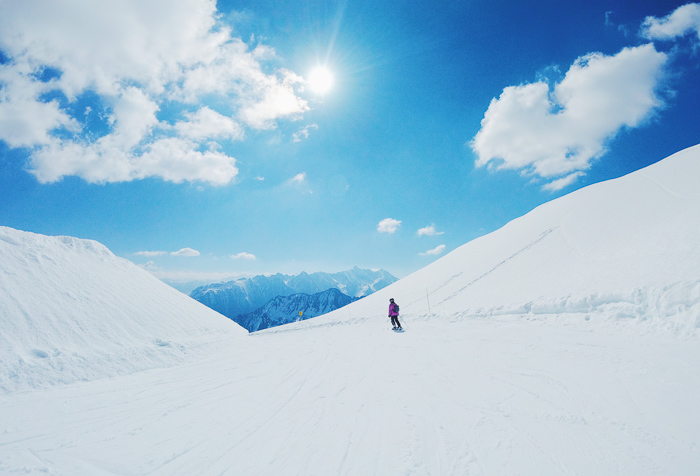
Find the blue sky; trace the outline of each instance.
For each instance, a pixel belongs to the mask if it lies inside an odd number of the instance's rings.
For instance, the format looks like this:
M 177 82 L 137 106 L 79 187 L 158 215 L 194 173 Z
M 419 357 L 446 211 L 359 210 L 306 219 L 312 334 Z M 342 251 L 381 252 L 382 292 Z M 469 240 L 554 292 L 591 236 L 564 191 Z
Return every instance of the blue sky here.
M 624 175 L 700 142 L 700 4 L 669 1 L 482 1 L 424 2 L 404 1 L 240 1 L 168 0 L 107 2 L 34 0 L 25 2 L 0 0 L 0 225 L 38 233 L 95 239 L 169 282 L 210 282 L 263 273 L 334 272 L 354 267 L 383 268 L 401 278 L 470 240 L 496 229 L 538 205 L 595 182 Z M 313 70 L 323 65 L 334 81 L 324 94 L 311 81 Z

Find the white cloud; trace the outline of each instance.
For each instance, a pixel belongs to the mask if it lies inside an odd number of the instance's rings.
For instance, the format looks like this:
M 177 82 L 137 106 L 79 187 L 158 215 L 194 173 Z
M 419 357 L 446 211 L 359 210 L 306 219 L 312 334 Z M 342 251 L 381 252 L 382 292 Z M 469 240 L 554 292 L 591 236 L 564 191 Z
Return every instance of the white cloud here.
M 135 87 L 127 87 L 113 100 L 113 112 L 108 121 L 113 125 L 113 132 L 101 140 L 108 143 L 107 147 L 123 150 L 131 150 L 141 142 L 152 130 L 158 123 L 156 114 L 159 109 L 157 103 L 146 95 L 142 90 Z
M 176 138 L 166 138 L 157 141 L 149 145 L 141 158 L 143 172 L 137 178 L 152 176 L 160 176 L 166 180 L 178 183 L 186 180 L 195 181 L 206 181 L 216 185 L 223 185 L 230 182 L 238 174 L 238 170 L 235 166 L 235 159 L 224 154 L 212 150 L 204 151 L 196 150 L 196 145 L 189 141 Z
M 186 139 L 170 138 L 160 139 L 144 146 L 141 155 L 112 146 L 115 141 L 119 142 L 120 138 L 108 134 L 91 145 L 67 140 L 52 139 L 48 145 L 33 152 L 30 158 L 30 170 L 41 183 L 55 182 L 68 175 L 75 175 L 93 183 L 121 182 L 150 177 L 157 177 L 177 183 L 185 181 L 202 181 L 217 185 L 227 184 L 239 173 L 235 165 L 235 159 L 215 151 L 199 151 L 196 143 Z
M 297 174 L 293 177 L 284 182 L 283 186 L 295 191 L 304 195 L 310 195 L 314 193 L 314 192 L 310 187 L 306 172 L 302 172 Z
M 242 121 L 254 129 L 262 130 L 275 128 L 277 119 L 287 117 L 293 120 L 300 119 L 303 112 L 310 110 L 306 101 L 296 96 L 293 86 L 303 82 L 302 78 L 289 71 L 281 70 L 281 78 L 263 75 L 259 77 L 255 87 L 245 99 L 239 115 Z
M 217 46 L 215 55 L 211 60 L 197 64 L 183 73 L 182 85 L 171 90 L 172 97 L 185 102 L 194 103 L 199 97 L 212 94 L 226 96 L 234 103 L 238 110 L 237 115 L 239 120 L 254 129 L 270 129 L 276 127 L 276 121 L 281 118 L 299 119 L 305 111 L 309 110 L 308 103 L 296 95 L 295 88 L 303 83 L 303 79 L 289 70 L 281 69 L 271 74 L 264 73 L 260 62 L 274 58 L 274 50 L 264 45 L 258 45 L 252 52 L 240 38 L 229 38 L 226 43 Z
M 70 99 L 86 89 L 93 89 L 99 94 L 115 95 L 120 91 L 122 82 L 127 79 L 142 85 L 149 92 L 157 93 L 164 90 L 167 83 L 178 78 L 181 68 L 212 59 L 216 56 L 216 48 L 227 39 L 228 31 L 214 32 L 216 9 L 215 3 L 210 1 L 171 0 L 104 2 L 95 2 L 88 0 L 70 0 L 58 3 L 51 0 L 35 0 L 30 2 L 18 2 L 4 11 L 0 23 L 0 45 L 14 58 L 24 64 L 48 65 L 63 71 L 57 85 Z
M 668 15 L 660 19 L 651 16 L 646 18 L 641 27 L 640 31 L 640 35 L 645 38 L 655 40 L 670 40 L 691 33 L 695 33 L 700 40 L 700 4 L 696 3 L 689 3 L 678 8 Z
M 140 251 L 135 253 L 134 254 L 138 256 L 153 257 L 164 255 L 167 253 L 164 251 Z
M 200 252 L 191 248 L 186 247 L 174 252 L 169 253 L 174 256 L 193 257 L 200 256 Z
M 435 248 L 427 251 L 423 253 L 419 253 L 419 255 L 424 256 L 434 255 L 438 255 L 444 252 L 446 245 L 442 244 Z
M 74 131 L 80 131 L 80 126 L 78 122 L 61 109 L 58 101 L 41 102 L 36 99 L 50 89 L 46 84 L 31 80 L 28 76 L 7 65 L 0 65 L 0 140 L 4 140 L 10 147 L 29 147 L 50 143 L 51 132 L 57 129 L 64 128 Z
M 396 220 L 391 218 L 386 218 L 378 223 L 377 231 L 381 233 L 387 233 L 392 234 L 396 232 L 399 228 L 402 222 L 400 220 Z
M 430 225 L 425 227 L 418 230 L 417 234 L 420 236 L 435 236 L 444 234 L 444 232 L 437 232 L 433 223 Z
M 11 147 L 31 147 L 30 169 L 42 183 L 56 181 L 67 175 L 76 175 L 92 182 L 116 182 L 151 177 L 175 181 L 202 181 L 217 184 L 230 183 L 237 175 L 234 158 L 215 153 L 217 143 L 205 144 L 209 151 L 199 150 L 205 140 L 238 140 L 244 137 L 244 125 L 260 130 L 274 128 L 279 119 L 299 119 L 309 106 L 295 93 L 304 81 L 291 71 L 272 68 L 268 62 L 275 59 L 275 50 L 262 44 L 252 49 L 217 20 L 216 2 L 209 0 L 125 0 L 114 2 L 35 0 L 15 3 L 0 14 L 0 48 L 10 61 L 0 66 L 0 138 Z M 184 109 L 183 118 L 173 126 L 157 117 L 166 101 L 171 109 Z M 206 95 L 225 107 L 233 118 L 207 107 L 193 111 L 191 107 Z M 106 130 L 100 133 L 88 129 L 88 110 L 107 117 Z M 96 103 L 81 109 L 75 107 L 79 97 L 87 92 L 97 96 Z M 174 153 L 172 160 L 159 152 Z M 46 100 L 47 94 L 60 100 Z M 98 102 L 103 111 L 94 110 Z
M 256 256 L 253 254 L 245 252 L 241 252 L 230 256 L 232 259 L 255 260 L 256 260 Z
M 304 139 L 308 139 L 310 129 L 318 129 L 318 125 L 314 123 L 306 126 L 302 128 L 291 136 L 294 143 L 300 142 Z
M 546 184 L 541 188 L 544 190 L 553 192 L 561 190 L 575 182 L 581 176 L 586 175 L 582 172 L 575 172 L 562 178 L 558 179 Z
M 181 136 L 197 141 L 219 138 L 242 139 L 244 134 L 242 126 L 230 118 L 218 113 L 207 107 L 203 107 L 195 113 L 188 113 L 184 115 L 189 121 L 182 121 L 175 124 L 175 128 Z
M 656 95 L 667 59 L 665 53 L 657 52 L 652 43 L 638 47 L 626 48 L 616 55 L 611 56 L 595 53 L 581 57 L 571 66 L 564 79 L 551 90 L 547 82 L 539 82 L 505 88 L 499 98 L 492 100 L 481 124 L 481 128 L 470 144 L 477 156 L 476 167 L 489 165 L 499 169 L 516 169 L 548 179 L 560 178 L 565 175 L 573 180 L 570 174 L 587 170 L 592 161 L 606 153 L 605 143 L 624 127 L 637 127 L 664 103 Z

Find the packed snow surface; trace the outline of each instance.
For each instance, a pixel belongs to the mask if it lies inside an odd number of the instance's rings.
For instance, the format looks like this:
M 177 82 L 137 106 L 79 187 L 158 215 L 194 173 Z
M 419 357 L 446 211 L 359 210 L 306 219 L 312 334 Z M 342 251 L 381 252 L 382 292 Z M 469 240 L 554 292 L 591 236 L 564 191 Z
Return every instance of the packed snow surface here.
M 471 242 L 392 286 L 325 316 L 248 335 L 229 321 L 170 295 L 134 290 L 151 283 L 140 270 L 118 259 L 96 243 L 35 236 L 4 228 L 0 239 L 2 344 L 0 365 L 4 394 L 0 395 L 0 473 L 66 474 L 401 475 L 697 474 L 700 461 L 700 269 L 700 147 L 696 146 L 620 179 L 594 185 L 541 206 L 499 230 Z M 404 333 L 394 333 L 386 316 L 390 296 L 401 305 Z M 114 315 L 121 308 L 118 325 L 87 318 L 93 314 Z M 150 357 L 151 349 L 202 349 L 194 355 L 178 351 Z M 54 367 L 44 363 L 75 353 L 86 358 L 67 358 Z M 51 261 L 67 265 L 82 256 L 65 275 Z M 41 258 L 32 240 L 46 244 Z M 139 339 L 138 325 L 148 334 Z M 124 275 L 113 275 L 121 265 Z

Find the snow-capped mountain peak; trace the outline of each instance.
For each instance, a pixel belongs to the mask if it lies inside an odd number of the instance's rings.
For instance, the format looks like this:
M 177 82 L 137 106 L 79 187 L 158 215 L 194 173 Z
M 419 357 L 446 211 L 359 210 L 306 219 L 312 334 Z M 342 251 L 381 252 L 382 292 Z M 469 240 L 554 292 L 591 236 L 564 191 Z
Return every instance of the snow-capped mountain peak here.
M 376 271 L 364 270 L 356 267 L 351 270 L 332 274 L 320 272 L 310 274 L 303 272 L 296 276 L 278 274 L 271 276 L 260 276 L 223 283 L 217 283 L 197 288 L 189 295 L 193 298 L 222 314 L 231 318 L 252 312 L 264 305 L 273 298 L 300 293 L 307 294 L 315 294 L 334 288 L 353 298 L 360 298 L 385 287 L 397 280 L 394 276 L 383 270 Z

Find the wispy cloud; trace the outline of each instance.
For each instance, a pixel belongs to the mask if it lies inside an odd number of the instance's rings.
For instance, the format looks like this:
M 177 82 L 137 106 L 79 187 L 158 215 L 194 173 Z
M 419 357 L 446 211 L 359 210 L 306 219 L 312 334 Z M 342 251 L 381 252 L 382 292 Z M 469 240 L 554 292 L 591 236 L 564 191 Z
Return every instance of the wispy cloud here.
M 166 254 L 168 252 L 162 251 L 141 251 L 134 253 L 134 254 L 138 256 L 151 257 L 161 256 Z
M 314 123 L 306 126 L 302 128 L 291 136 L 294 143 L 300 142 L 304 139 L 308 139 L 310 129 L 318 129 L 318 125 Z
M 444 234 L 444 232 L 437 232 L 433 223 L 430 225 L 425 227 L 418 230 L 417 232 L 418 236 L 435 236 Z
M 611 16 L 612 16 L 614 12 L 612 11 L 606 11 L 605 14 L 605 25 L 608 26 L 613 26 L 613 22 L 611 20 Z
M 191 248 L 187 247 L 174 252 L 169 253 L 174 256 L 193 257 L 200 256 L 200 252 Z
M 377 229 L 378 232 L 392 234 L 396 232 L 400 228 L 402 221 L 390 218 L 382 219 L 378 224 Z
M 240 259 L 247 260 L 256 260 L 256 256 L 253 254 L 245 252 L 241 252 L 236 254 L 230 255 L 231 258 L 236 260 Z
M 300 193 L 303 195 L 310 195 L 314 193 L 312 189 L 306 172 L 301 172 L 285 181 L 282 185 L 285 189 L 292 190 L 296 193 Z
M 546 184 L 542 188 L 543 190 L 553 192 L 559 191 L 575 182 L 581 176 L 586 175 L 582 172 L 575 172 L 560 179 L 555 180 Z
M 595 52 L 578 58 L 561 81 L 552 88 L 544 81 L 505 88 L 499 98 L 493 98 L 486 112 L 479 131 L 471 142 L 471 146 L 477 156 L 476 167 L 490 166 L 496 169 L 514 169 L 549 180 L 568 179 L 546 187 L 552 188 L 564 184 L 570 184 L 587 170 L 592 162 L 606 153 L 606 142 L 617 134 L 624 127 L 631 128 L 640 126 L 654 111 L 663 106 L 663 102 L 656 93 L 664 76 L 667 55 L 657 51 L 651 43 L 643 46 L 626 48 L 612 57 Z
M 297 93 L 305 81 L 292 71 L 272 67 L 276 57 L 273 49 L 261 43 L 252 48 L 219 21 L 215 2 L 208 0 L 126 0 L 118 2 L 39 2 L 17 2 L 0 16 L 0 44 L 7 59 L 0 67 L 0 139 L 13 148 L 25 147 L 30 150 L 28 169 L 42 183 L 59 181 L 65 176 L 78 176 L 92 183 L 118 182 L 154 177 L 173 182 L 200 181 L 218 185 L 230 183 L 237 175 L 236 159 L 209 146 L 210 141 L 242 140 L 246 129 L 275 129 L 278 120 L 299 119 L 310 107 Z M 217 104 L 226 104 L 226 111 L 196 106 L 202 97 L 217 98 Z M 101 134 L 90 128 L 88 119 L 96 114 L 105 118 Z M 160 117 L 165 105 L 171 110 L 183 110 L 178 121 Z M 87 97 L 96 97 L 95 103 L 80 107 Z M 59 98 L 47 101 L 46 94 Z
M 423 253 L 419 253 L 419 255 L 423 256 L 438 255 L 442 254 L 444 251 L 446 247 L 446 245 L 442 244 L 435 248 L 427 251 Z

